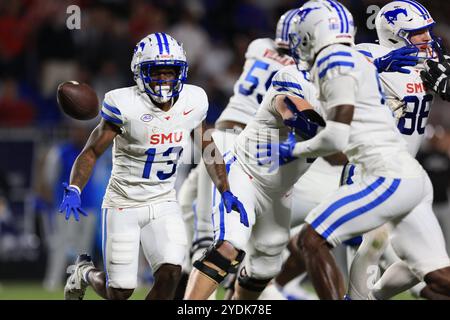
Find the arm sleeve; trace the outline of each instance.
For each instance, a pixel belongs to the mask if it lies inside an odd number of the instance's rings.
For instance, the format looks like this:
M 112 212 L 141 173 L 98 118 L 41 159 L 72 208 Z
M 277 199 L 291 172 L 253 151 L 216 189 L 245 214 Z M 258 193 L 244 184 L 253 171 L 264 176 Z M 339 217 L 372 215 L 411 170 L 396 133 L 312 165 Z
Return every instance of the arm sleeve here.
M 350 135 L 350 126 L 339 122 L 331 121 L 327 121 L 326 127 L 312 139 L 297 143 L 296 144 L 293 151 L 293 155 L 299 157 L 318 157 L 330 155 L 344 150 L 348 143 Z

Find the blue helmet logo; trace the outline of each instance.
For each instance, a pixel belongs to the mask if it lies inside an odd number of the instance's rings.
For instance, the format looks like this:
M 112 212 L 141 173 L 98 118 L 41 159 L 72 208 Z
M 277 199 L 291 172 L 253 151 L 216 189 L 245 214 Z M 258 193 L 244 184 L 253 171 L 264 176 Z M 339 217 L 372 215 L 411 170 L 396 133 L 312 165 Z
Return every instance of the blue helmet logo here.
M 404 8 L 399 8 L 394 10 L 388 11 L 386 11 L 383 15 L 386 19 L 389 25 L 390 24 L 394 24 L 395 21 L 397 21 L 399 15 L 402 14 L 406 17 L 407 17 L 407 10 Z

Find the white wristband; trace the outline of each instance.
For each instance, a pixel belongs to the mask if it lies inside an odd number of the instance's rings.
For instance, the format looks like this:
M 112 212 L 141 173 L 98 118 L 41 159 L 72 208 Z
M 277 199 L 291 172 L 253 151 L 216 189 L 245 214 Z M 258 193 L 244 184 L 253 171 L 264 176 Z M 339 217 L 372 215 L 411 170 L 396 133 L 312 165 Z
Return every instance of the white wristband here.
M 81 190 L 78 186 L 74 185 L 70 185 L 68 186 L 77 190 L 79 194 L 81 194 Z
M 327 121 L 326 127 L 313 138 L 309 140 L 297 143 L 296 144 L 293 150 L 293 156 L 300 157 L 317 157 L 329 155 L 344 150 L 348 143 L 350 132 L 350 125 L 333 121 Z

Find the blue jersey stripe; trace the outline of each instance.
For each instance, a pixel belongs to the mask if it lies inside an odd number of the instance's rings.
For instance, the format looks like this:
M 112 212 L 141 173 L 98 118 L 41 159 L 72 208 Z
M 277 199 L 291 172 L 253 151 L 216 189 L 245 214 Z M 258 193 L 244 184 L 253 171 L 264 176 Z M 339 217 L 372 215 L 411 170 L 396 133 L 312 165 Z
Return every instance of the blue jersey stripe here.
M 368 204 L 358 208 L 341 217 L 338 219 L 322 233 L 323 237 L 327 238 L 339 227 L 346 222 L 363 214 L 367 212 L 381 204 L 394 194 L 398 187 L 400 183 L 401 179 L 394 179 L 392 183 L 386 191 L 374 200 Z
M 102 105 L 106 108 L 106 109 L 115 114 L 120 115 L 121 115 L 121 114 L 120 110 L 116 107 L 112 106 L 108 104 L 107 104 L 104 100 Z
M 272 85 L 275 86 L 289 87 L 298 89 L 302 90 L 302 88 L 300 84 L 292 82 L 278 81 L 272 81 Z
M 373 58 L 372 52 L 371 54 L 369 51 L 362 50 L 358 50 L 359 52 L 368 57 Z
M 317 62 L 317 66 L 320 67 L 325 61 L 334 56 L 339 56 L 352 57 L 352 54 L 350 52 L 344 51 L 339 51 L 330 54 L 321 59 Z
M 169 44 L 167 36 L 165 33 L 161 33 L 164 40 L 164 45 L 166 50 L 169 55 L 170 53 Z
M 123 121 L 117 118 L 114 118 L 108 115 L 102 111 L 101 112 L 101 116 L 106 120 L 113 123 L 118 124 L 123 124 Z
M 279 87 L 281 88 L 276 88 L 276 91 L 281 92 L 290 92 L 288 93 L 293 94 L 303 99 L 304 99 L 304 96 L 301 94 L 294 92 L 291 91 L 285 87 Z
M 281 36 L 284 41 L 288 41 L 289 26 L 291 22 L 291 21 L 297 14 L 299 10 L 295 10 L 291 12 L 290 12 L 283 23 L 283 26 Z
M 341 61 L 337 61 L 330 63 L 326 68 L 319 73 L 319 79 L 323 78 L 328 70 L 329 70 L 335 67 L 339 66 L 354 67 L 354 63 L 353 62 Z
M 223 199 L 222 199 L 219 205 L 220 219 L 220 227 L 219 240 L 224 240 L 225 234 L 225 212 L 224 214 L 225 209 L 223 201 Z M 227 175 L 229 173 L 231 165 L 238 159 L 234 156 L 225 164 L 226 171 Z M 215 192 L 214 194 L 213 203 L 215 203 Z
M 327 0 L 330 4 L 336 11 L 338 14 L 340 22 L 340 32 L 343 33 L 344 33 L 344 25 L 341 13 L 337 6 L 333 1 L 329 0 Z
M 162 54 L 163 54 L 163 47 L 161 38 L 159 34 L 160 33 L 155 33 L 157 40 L 159 49 L 159 53 Z
M 224 205 L 223 200 L 222 200 L 219 205 L 220 217 L 220 227 L 219 240 L 224 240 L 225 232 L 225 223 L 224 218 L 225 220 L 224 209 Z
M 352 179 L 353 175 L 354 175 L 355 167 L 354 165 L 351 165 L 349 169 L 348 178 L 347 176 L 346 184 L 349 185 L 353 184 L 354 183 Z
M 327 218 L 335 211 L 344 206 L 354 201 L 356 201 L 365 197 L 371 193 L 379 187 L 385 180 L 385 178 L 381 177 L 374 182 L 362 191 L 344 197 L 338 200 L 333 203 L 322 213 L 311 223 L 312 228 L 316 228 Z

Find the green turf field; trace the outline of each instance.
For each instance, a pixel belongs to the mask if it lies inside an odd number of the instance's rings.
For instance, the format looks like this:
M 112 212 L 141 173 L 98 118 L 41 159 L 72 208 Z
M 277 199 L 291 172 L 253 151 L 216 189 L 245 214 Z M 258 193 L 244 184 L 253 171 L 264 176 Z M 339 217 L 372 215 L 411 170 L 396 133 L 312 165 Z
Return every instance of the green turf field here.
M 0 300 L 63 300 L 63 289 L 50 292 L 43 289 L 40 283 L 22 283 L 16 282 L 12 283 L 6 282 L 2 282 L 0 285 Z M 135 290 L 135 291 L 131 298 L 135 300 L 143 300 L 149 291 L 149 288 L 142 287 Z M 101 300 L 90 287 L 88 289 L 85 298 L 87 300 Z M 396 297 L 395 300 L 408 300 L 415 299 L 408 293 L 403 293 Z M 219 289 L 217 296 L 219 299 L 223 297 L 224 291 Z

